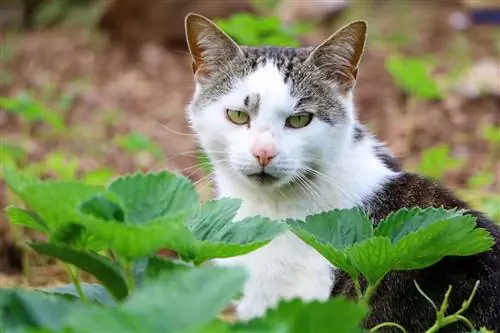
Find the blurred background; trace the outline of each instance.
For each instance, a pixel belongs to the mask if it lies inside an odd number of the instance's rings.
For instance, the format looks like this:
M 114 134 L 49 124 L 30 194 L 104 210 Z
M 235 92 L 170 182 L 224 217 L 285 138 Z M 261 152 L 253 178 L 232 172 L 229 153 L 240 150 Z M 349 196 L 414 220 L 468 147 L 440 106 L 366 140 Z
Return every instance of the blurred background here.
M 266 44 L 292 46 L 317 44 L 347 22 L 357 19 L 367 19 L 369 27 L 369 39 L 360 70 L 355 100 L 359 108 L 359 116 L 401 159 L 406 168 L 441 180 L 474 206 L 500 223 L 500 1 L 362 0 L 340 1 L 246 0 L 0 0 L 0 211 L 0 286 L 46 286 L 64 279 L 65 273 L 50 260 L 36 256 L 23 246 L 23 241 L 41 236 L 10 224 L 2 213 L 5 206 L 19 203 L 1 180 L 1 165 L 13 165 L 44 178 L 75 179 L 101 184 L 119 174 L 141 170 L 167 169 L 181 173 L 192 179 L 207 199 L 211 195 L 206 175 L 211 171 L 198 166 L 204 158 L 198 151 L 184 117 L 185 108 L 193 89 L 190 61 L 184 40 L 184 17 L 189 11 L 202 14 L 214 20 L 239 43 L 250 45 Z

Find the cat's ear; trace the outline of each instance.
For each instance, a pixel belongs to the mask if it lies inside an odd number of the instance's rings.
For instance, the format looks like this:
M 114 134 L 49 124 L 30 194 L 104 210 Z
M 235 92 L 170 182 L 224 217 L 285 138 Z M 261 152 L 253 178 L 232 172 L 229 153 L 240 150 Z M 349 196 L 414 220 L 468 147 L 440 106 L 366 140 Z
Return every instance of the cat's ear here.
M 197 77 L 204 78 L 209 76 L 221 66 L 239 56 L 244 56 L 241 48 L 224 32 L 216 26 L 216 24 L 207 18 L 198 14 L 190 13 L 185 17 L 185 33 L 188 46 L 192 59 L 192 66 L 193 72 Z
M 307 61 L 309 61 L 326 73 L 327 77 L 339 84 L 342 93 L 349 91 L 354 86 L 358 71 L 359 64 L 365 47 L 367 26 L 365 21 L 360 20 L 348 24 L 341 28 L 313 50 Z

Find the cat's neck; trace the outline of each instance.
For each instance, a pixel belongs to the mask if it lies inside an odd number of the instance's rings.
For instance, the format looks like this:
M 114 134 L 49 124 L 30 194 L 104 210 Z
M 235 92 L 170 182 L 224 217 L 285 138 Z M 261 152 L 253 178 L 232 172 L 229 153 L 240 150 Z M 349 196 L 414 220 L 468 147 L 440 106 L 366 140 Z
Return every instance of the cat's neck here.
M 230 197 L 243 199 L 242 205 L 238 217 L 242 218 L 248 216 L 260 215 L 275 219 L 294 218 L 303 218 L 308 215 L 336 208 L 348 208 L 362 205 L 364 200 L 368 198 L 380 188 L 388 179 L 397 175 L 399 171 L 391 169 L 386 160 L 392 158 L 381 154 L 381 143 L 375 138 L 369 135 L 360 140 L 354 141 L 340 160 L 330 162 L 322 172 L 323 176 L 315 178 L 315 181 L 311 184 L 303 186 L 302 191 L 295 188 L 282 191 L 267 192 L 244 186 L 222 170 L 214 170 L 214 179 L 219 197 Z

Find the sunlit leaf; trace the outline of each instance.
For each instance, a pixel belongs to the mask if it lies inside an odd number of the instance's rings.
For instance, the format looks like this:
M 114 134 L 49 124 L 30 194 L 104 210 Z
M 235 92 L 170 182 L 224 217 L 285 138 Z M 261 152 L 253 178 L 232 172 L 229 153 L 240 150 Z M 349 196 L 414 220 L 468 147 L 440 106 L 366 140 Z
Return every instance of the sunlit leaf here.
M 151 173 L 145 174 L 141 173 L 137 173 L 133 175 L 123 176 L 116 179 L 109 185 L 109 191 L 113 192 L 121 198 L 127 213 L 128 222 L 135 223 L 143 223 L 162 216 L 177 213 L 183 210 L 190 209 L 198 205 L 199 197 L 193 184 L 185 177 L 164 171 L 156 174 Z

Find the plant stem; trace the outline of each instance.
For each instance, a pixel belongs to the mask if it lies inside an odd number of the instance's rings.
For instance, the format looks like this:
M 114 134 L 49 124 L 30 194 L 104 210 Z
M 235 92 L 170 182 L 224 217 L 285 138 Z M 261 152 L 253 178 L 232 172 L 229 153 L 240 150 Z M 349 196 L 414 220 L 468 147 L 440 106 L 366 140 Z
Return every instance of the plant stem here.
M 128 262 L 125 266 L 126 270 L 126 275 L 127 283 L 129 287 L 129 295 L 133 293 L 135 289 L 135 282 L 133 274 L 133 264 L 132 262 Z
M 83 303 L 86 303 L 87 301 L 86 297 L 82 289 L 81 288 L 79 271 L 75 272 L 73 272 L 70 265 L 65 263 L 64 264 L 66 270 L 71 281 L 75 287 L 79 296 Z
M 448 301 L 449 296 L 451 291 L 451 286 L 445 295 L 445 298 L 442 305 L 440 310 L 437 313 L 437 319 L 434 325 L 424 333 L 433 333 L 438 332 L 441 328 L 458 321 L 461 321 L 467 324 L 472 331 L 476 330 L 475 329 L 471 322 L 468 319 L 461 315 L 470 305 L 475 295 L 480 282 L 479 279 L 475 285 L 469 298 L 463 303 L 461 308 L 455 313 L 451 315 L 445 317 L 444 313 L 447 307 Z
M 362 299 L 365 304 L 368 305 L 369 305 L 370 300 L 378 286 L 385 276 L 384 274 L 382 277 L 373 284 L 368 284 L 368 285 L 365 291 Z
M 353 281 L 357 296 L 358 300 L 362 300 L 363 298 L 363 294 L 360 286 L 359 279 L 360 278 L 354 278 Z
M 374 327 L 371 329 L 370 329 L 369 333 L 375 332 L 382 328 L 387 327 L 395 327 L 397 328 L 404 333 L 408 333 L 408 331 L 402 326 L 396 323 L 390 322 L 385 322 L 380 324 L 379 324 Z

